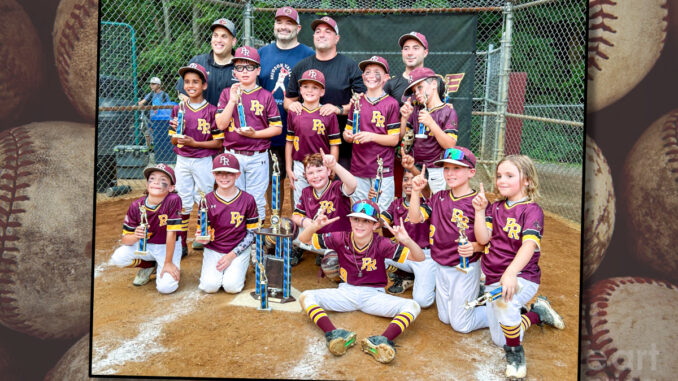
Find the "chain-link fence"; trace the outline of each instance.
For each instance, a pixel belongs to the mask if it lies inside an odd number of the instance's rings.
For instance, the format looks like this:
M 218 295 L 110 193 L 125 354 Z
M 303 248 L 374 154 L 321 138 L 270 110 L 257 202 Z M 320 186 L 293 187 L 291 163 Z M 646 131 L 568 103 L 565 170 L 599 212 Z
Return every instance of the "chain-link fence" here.
M 543 196 L 539 203 L 547 210 L 579 223 L 581 210 L 586 28 L 587 0 L 462 0 L 440 1 L 387 0 L 305 1 L 248 1 L 230 2 L 218 0 L 101 0 L 100 68 L 97 185 L 100 200 L 106 197 L 103 192 L 116 185 L 142 189 L 141 170 L 145 165 L 157 162 L 174 163 L 175 157 L 166 134 L 169 114 L 156 111 L 178 101 L 175 89 L 178 68 L 186 64 L 194 55 L 210 52 L 210 24 L 222 16 L 233 21 L 237 30 L 238 46 L 249 45 L 258 48 L 273 41 L 273 23 L 276 8 L 286 5 L 295 7 L 301 14 L 336 15 L 397 14 L 410 15 L 419 20 L 430 15 L 472 14 L 477 16 L 476 52 L 442 51 L 431 45 L 425 65 L 434 69 L 459 56 L 469 53 L 475 55 L 469 147 L 479 158 L 477 181 L 490 183 L 498 160 L 506 154 L 521 153 L 530 156 L 537 164 Z M 389 62 L 392 75 L 399 75 L 404 69 L 395 33 L 385 32 L 375 37 L 383 40 L 383 46 L 396 46 L 375 51 L 353 51 L 350 46 L 339 44 L 338 51 L 358 61 L 375 54 L 383 55 Z M 134 106 L 150 92 L 149 79 L 158 76 L 171 101 L 149 106 Z M 455 32 L 439 25 L 439 34 L 452 36 Z M 343 29 L 342 37 L 352 32 Z M 313 41 L 301 41 L 311 47 Z

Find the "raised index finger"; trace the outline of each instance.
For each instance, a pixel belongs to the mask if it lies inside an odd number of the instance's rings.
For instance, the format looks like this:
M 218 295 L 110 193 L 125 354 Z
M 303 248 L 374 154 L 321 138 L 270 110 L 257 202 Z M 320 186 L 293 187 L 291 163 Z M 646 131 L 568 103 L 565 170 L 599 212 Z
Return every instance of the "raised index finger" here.
M 325 155 L 323 150 L 321 146 L 320 148 L 320 151 L 321 155 L 325 156 L 323 155 Z
M 480 184 L 480 192 L 479 190 L 480 194 L 482 194 L 484 197 L 485 193 L 484 187 L 482 181 Z

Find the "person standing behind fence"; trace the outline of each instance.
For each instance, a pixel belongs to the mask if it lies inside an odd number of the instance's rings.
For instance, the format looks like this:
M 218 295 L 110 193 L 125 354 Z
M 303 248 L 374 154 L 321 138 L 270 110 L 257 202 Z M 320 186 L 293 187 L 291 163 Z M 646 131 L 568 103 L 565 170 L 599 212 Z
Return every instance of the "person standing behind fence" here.
M 300 60 L 314 54 L 313 49 L 298 42 L 298 34 L 301 29 L 298 13 L 293 7 L 285 6 L 276 11 L 273 31 L 275 38 L 275 42 L 260 48 L 258 51 L 261 63 L 261 72 L 258 79 L 261 86 L 272 93 L 279 110 L 283 127 L 282 134 L 271 138 L 271 151 L 276 154 L 279 159 L 282 168 L 286 168 L 285 147 L 285 138 L 287 131 L 287 113 L 283 106 L 290 73 L 292 69 Z M 284 200 L 284 192 L 280 192 L 280 205 Z M 281 171 L 281 181 L 286 177 L 286 171 Z
M 234 23 L 228 19 L 224 18 L 220 18 L 212 23 L 210 27 L 212 32 L 211 41 L 211 52 L 195 56 L 188 63 L 197 63 L 205 68 L 209 78 L 207 90 L 204 94 L 204 98 L 211 104 L 216 106 L 222 90 L 237 82 L 233 72 L 233 60 L 234 48 L 237 42 L 236 35 L 236 29 Z M 184 101 L 188 98 L 183 89 L 183 79 L 181 78 L 177 82 L 176 88 L 180 100 Z
M 310 69 L 315 69 L 325 74 L 326 85 L 325 94 L 321 99 L 321 105 L 320 114 L 325 116 L 333 113 L 337 115 L 339 125 L 342 126 L 346 124 L 351 92 L 364 93 L 366 89 L 362 77 L 362 73 L 355 61 L 344 55 L 337 53 L 337 45 L 340 38 L 337 22 L 328 16 L 312 21 L 311 27 L 314 32 L 314 44 L 316 51 L 315 55 L 303 59 L 293 68 L 290 76 L 284 103 L 286 109 L 290 112 L 294 112 L 298 114 L 302 112 L 302 106 L 299 100 L 299 87 L 298 82 L 304 72 Z M 346 168 L 350 168 L 351 144 L 341 144 L 340 149 L 340 164 Z
M 149 111 L 149 117 L 150 121 L 149 125 L 152 136 L 153 148 L 155 156 L 155 162 L 160 163 L 173 163 L 176 159 L 172 150 L 172 146 L 167 135 L 168 122 L 170 117 L 171 109 L 155 109 Z M 175 105 L 171 100 L 168 94 L 162 90 L 161 79 L 153 76 L 150 80 L 151 91 L 141 100 L 137 104 L 141 106 L 149 104 L 154 106 Z

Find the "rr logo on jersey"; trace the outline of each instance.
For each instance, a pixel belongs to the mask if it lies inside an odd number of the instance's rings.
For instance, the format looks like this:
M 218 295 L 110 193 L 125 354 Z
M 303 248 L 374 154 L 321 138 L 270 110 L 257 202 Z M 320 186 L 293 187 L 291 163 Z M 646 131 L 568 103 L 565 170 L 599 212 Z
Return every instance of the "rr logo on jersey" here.
M 333 201 L 322 200 L 318 203 L 320 204 L 319 207 L 320 209 L 324 210 L 324 214 L 328 215 L 336 210 L 333 205 Z
M 375 124 L 375 127 L 384 127 L 385 117 L 378 111 L 373 111 L 371 122 Z
M 518 234 L 521 230 L 521 226 L 520 225 L 516 223 L 516 219 L 514 218 L 507 218 L 507 222 L 503 229 L 503 231 L 507 232 L 508 233 L 508 237 L 511 238 L 518 240 L 519 238 Z
M 231 219 L 230 223 L 233 224 L 237 225 L 235 226 L 237 227 L 243 222 L 244 218 L 245 217 L 238 212 L 231 212 Z
M 318 134 L 323 135 L 325 134 L 325 126 L 320 119 L 313 119 L 313 131 L 317 131 Z
M 251 101 L 251 104 L 250 111 L 254 111 L 255 116 L 259 116 L 263 115 L 263 111 L 264 107 L 262 104 L 260 104 L 258 100 L 255 99 Z
M 210 127 L 206 120 L 202 119 L 198 119 L 198 130 L 203 134 L 209 134 L 210 132 Z
M 162 214 L 158 216 L 159 224 L 159 226 L 166 226 L 167 224 L 168 217 L 166 214 Z
M 453 208 L 453 210 L 451 220 L 455 225 L 456 227 L 456 219 L 459 218 L 462 222 L 464 228 L 468 230 L 468 226 L 469 218 L 465 216 L 464 217 L 463 211 L 459 209 Z
M 376 259 L 370 258 L 362 258 L 362 263 L 361 270 L 372 271 L 376 270 L 376 267 L 377 263 Z

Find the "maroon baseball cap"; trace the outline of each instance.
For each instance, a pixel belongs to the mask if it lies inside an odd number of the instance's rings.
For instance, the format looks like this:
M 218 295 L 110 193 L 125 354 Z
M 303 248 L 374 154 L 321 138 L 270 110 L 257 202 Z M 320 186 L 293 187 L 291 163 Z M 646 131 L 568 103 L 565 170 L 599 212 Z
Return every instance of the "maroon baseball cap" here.
M 347 217 L 356 217 L 365 219 L 370 220 L 375 222 L 379 222 L 380 214 L 379 208 L 377 204 L 372 201 L 367 199 L 363 199 L 353 204 L 352 209 L 351 208 L 352 213 L 348 214 Z
M 210 28 L 213 32 L 215 28 L 219 26 L 225 28 L 230 32 L 232 37 L 236 37 L 236 31 L 235 24 L 230 20 L 226 18 L 221 18 L 216 20 L 215 20 L 210 27 Z
M 275 18 L 282 17 L 286 17 L 292 19 L 298 25 L 300 25 L 300 21 L 298 13 L 294 8 L 287 6 L 285 6 L 280 8 L 276 11 Z
M 315 82 L 316 83 L 320 85 L 324 88 L 325 88 L 325 78 L 322 72 L 318 70 L 314 69 L 309 69 L 303 73 L 301 78 L 298 81 L 299 85 L 300 84 L 305 81 Z
M 174 170 L 170 166 L 162 163 L 149 167 L 145 168 L 143 172 L 144 176 L 148 180 L 149 176 L 154 172 L 159 171 L 165 173 L 170 179 L 173 186 L 176 182 Z
M 223 153 L 216 156 L 213 160 L 213 167 L 212 172 L 220 172 L 239 173 L 240 171 L 238 159 L 234 155 L 230 153 Z
M 402 50 L 402 48 L 405 42 L 409 39 L 414 39 L 418 41 L 426 49 L 428 49 L 428 45 L 426 37 L 422 34 L 418 32 L 414 31 L 411 32 L 403 35 L 399 38 L 399 44 Z
M 412 93 L 412 88 L 417 84 L 429 78 L 436 78 L 437 75 L 432 69 L 424 67 L 418 67 L 411 71 L 409 77 L 409 86 L 405 89 L 404 94 L 406 97 Z
M 208 77 L 206 70 L 202 65 L 195 63 L 190 63 L 190 64 L 186 66 L 179 69 L 179 75 L 183 78 L 184 74 L 187 72 L 195 72 L 202 77 L 203 81 L 206 82 Z
M 436 166 L 440 167 L 444 166 L 444 163 L 449 163 L 471 168 L 475 168 L 476 158 L 474 154 L 468 149 L 460 146 L 457 146 L 446 149 L 441 156 L 441 159 L 435 162 Z
M 339 32 L 338 26 L 335 20 L 328 16 L 327 16 L 322 17 L 322 18 L 314 20 L 311 25 L 311 29 L 314 31 L 319 24 L 323 24 L 323 23 L 328 25 L 335 31 L 338 36 Z
M 375 55 L 368 59 L 369 60 L 364 60 L 359 63 L 359 66 L 360 70 L 364 71 L 365 67 L 368 65 L 372 64 L 376 64 L 382 66 L 387 74 L 389 74 L 389 66 L 387 62 L 383 57 L 377 56 Z
M 260 66 L 260 57 L 256 49 L 248 46 L 243 46 L 235 50 L 234 61 L 239 59 L 243 60 L 247 60 L 252 62 Z

